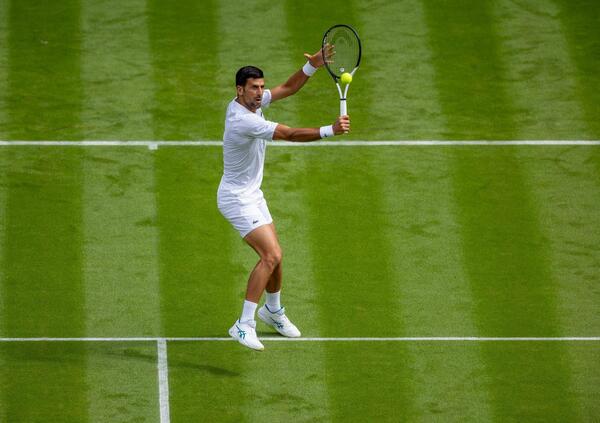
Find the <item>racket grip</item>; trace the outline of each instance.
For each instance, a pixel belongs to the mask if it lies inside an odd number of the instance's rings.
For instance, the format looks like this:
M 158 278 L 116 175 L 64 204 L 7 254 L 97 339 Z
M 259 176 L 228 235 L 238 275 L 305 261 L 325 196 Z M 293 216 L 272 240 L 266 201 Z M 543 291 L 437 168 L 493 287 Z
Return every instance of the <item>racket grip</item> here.
M 347 110 L 346 99 L 344 98 L 345 99 L 340 99 L 340 116 L 347 115 Z

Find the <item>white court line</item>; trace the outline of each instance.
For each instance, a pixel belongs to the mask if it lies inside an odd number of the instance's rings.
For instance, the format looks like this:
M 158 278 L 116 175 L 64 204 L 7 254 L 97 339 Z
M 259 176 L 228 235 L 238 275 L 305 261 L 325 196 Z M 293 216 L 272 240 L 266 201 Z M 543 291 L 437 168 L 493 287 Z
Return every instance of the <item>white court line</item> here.
M 296 338 L 274 337 L 260 337 L 261 341 L 308 342 L 412 342 L 429 341 L 456 342 L 464 341 L 467 342 L 515 342 L 528 341 L 532 342 L 541 341 L 591 341 L 595 342 L 600 341 L 600 336 L 595 336 L 591 337 L 314 337 Z M 166 362 L 166 342 L 208 342 L 235 341 L 230 337 L 102 337 L 62 338 L 39 337 L 37 338 L 0 338 L 0 342 L 151 342 L 164 343 L 165 346 L 164 355 Z
M 158 371 L 159 396 L 160 414 L 160 423 L 170 423 L 169 391 L 168 376 L 167 346 L 167 341 L 163 338 L 157 339 Z
M 277 141 L 269 144 L 274 147 L 349 147 L 364 146 L 368 147 L 385 146 L 525 146 L 591 146 L 600 145 L 600 140 L 508 140 L 500 141 L 478 140 L 458 140 L 454 141 L 432 140 L 401 140 L 379 141 L 343 141 L 294 142 Z M 160 147 L 196 146 L 213 147 L 222 146 L 222 141 L 177 141 L 147 140 L 129 141 L 107 140 L 87 141 L 0 141 L 0 146 L 11 147 L 26 146 L 97 147 L 145 147 L 154 150 Z

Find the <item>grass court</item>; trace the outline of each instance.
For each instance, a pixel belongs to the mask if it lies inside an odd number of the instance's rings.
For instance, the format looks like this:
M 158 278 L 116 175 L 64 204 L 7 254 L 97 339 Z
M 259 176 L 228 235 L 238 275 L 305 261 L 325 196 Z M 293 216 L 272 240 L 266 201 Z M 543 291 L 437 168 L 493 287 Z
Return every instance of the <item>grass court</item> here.
M 411 421 L 594 422 L 600 414 L 600 65 L 600 4 L 590 0 L 459 0 L 279 2 L 65 0 L 61 1 L 1 0 L 0 5 L 0 141 L 0 192 L 0 422 L 366 422 Z M 220 145 L 163 145 L 163 141 L 220 141 L 226 104 L 235 96 L 234 71 L 248 63 L 264 68 L 267 87 L 279 84 L 305 63 L 301 53 L 318 50 L 323 32 L 336 22 L 354 25 L 363 41 L 363 60 L 347 96 L 353 132 L 338 141 L 427 140 L 490 140 L 495 144 L 269 146 L 263 188 L 284 249 L 283 304 L 306 338 L 322 339 L 293 342 L 266 340 L 264 353 L 255 353 L 234 342 L 204 339 L 223 337 L 240 311 L 247 277 L 257 259 L 216 209 L 216 190 L 223 170 Z M 333 122 L 339 109 L 336 88 L 325 70 L 320 70 L 299 93 L 264 110 L 268 119 L 292 126 L 320 126 Z M 83 145 L 80 141 L 160 141 L 161 145 Z M 31 338 L 108 338 L 112 341 L 37 340 Z M 258 322 L 259 336 L 275 337 L 275 333 Z M 345 338 L 404 338 L 393 340 L 321 340 Z M 543 140 L 584 141 L 552 145 Z M 47 141 L 68 141 L 72 145 L 47 145 Z M 508 144 L 508 140 L 529 140 L 537 143 Z M 440 337 L 478 338 L 445 340 Z

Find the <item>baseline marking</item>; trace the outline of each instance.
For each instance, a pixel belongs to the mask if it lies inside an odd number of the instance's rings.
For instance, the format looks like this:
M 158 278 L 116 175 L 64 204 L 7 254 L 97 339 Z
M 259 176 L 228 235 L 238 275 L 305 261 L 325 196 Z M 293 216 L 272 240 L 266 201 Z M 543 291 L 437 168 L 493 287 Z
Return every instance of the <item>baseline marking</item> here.
M 169 395 L 168 374 L 167 345 L 166 339 L 162 338 L 157 338 L 157 350 L 158 362 L 157 366 L 158 370 L 159 397 L 160 413 L 160 423 L 170 423 Z
M 590 337 L 314 337 L 296 338 L 274 337 L 260 337 L 261 341 L 302 342 L 419 342 L 423 341 L 460 342 L 520 342 L 525 341 L 534 342 L 587 341 L 596 342 L 600 341 L 600 335 Z M 35 338 L 0 338 L 0 342 L 157 342 L 159 350 L 159 366 L 162 354 L 165 366 L 167 357 L 166 342 L 222 342 L 235 341 L 230 337 L 108 337 L 59 338 L 41 337 Z
M 274 142 L 269 145 L 280 148 L 293 147 L 351 147 L 404 146 L 524 146 L 600 146 L 600 140 L 500 140 L 496 141 L 484 140 L 457 140 L 453 141 L 435 140 L 406 140 L 372 141 L 356 140 L 358 141 L 327 141 L 305 142 Z M 0 141 L 0 146 L 8 147 L 29 146 L 54 147 L 58 146 L 63 147 L 145 147 L 154 151 L 160 147 L 179 147 L 183 146 L 202 147 L 217 147 L 222 146 L 222 141 L 179 141 L 147 140 L 129 141 L 107 140 L 91 140 L 87 141 Z

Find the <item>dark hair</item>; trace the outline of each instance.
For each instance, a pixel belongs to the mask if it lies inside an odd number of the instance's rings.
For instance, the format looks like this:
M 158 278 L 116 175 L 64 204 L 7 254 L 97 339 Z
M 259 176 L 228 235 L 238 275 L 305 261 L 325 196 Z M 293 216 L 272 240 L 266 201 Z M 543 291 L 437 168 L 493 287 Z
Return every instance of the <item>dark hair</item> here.
M 246 66 L 239 69 L 236 74 L 236 86 L 245 86 L 247 80 L 253 78 L 264 78 L 263 71 L 257 67 L 251 66 Z

